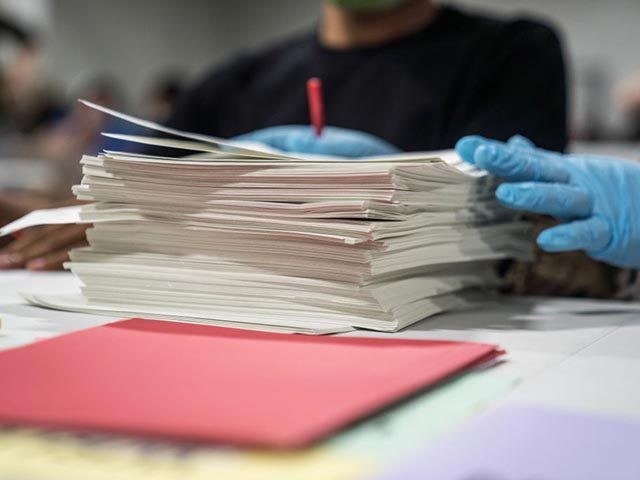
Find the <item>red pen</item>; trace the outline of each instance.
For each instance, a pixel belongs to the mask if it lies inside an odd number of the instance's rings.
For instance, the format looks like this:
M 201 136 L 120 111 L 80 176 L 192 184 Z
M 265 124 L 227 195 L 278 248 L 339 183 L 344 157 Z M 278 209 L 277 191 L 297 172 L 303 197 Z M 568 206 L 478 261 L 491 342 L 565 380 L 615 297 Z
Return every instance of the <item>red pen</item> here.
M 307 82 L 307 94 L 311 125 L 317 137 L 321 136 L 325 121 L 323 96 L 322 91 L 322 81 L 316 77 L 312 77 Z

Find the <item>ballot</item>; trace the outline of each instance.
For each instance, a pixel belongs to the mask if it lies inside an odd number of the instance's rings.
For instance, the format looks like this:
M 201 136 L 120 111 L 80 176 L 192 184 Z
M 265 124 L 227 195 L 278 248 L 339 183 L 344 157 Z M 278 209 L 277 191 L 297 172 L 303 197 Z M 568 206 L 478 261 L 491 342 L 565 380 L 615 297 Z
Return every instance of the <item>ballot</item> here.
M 131 319 L 64 335 L 0 353 L 0 363 L 9 367 L 0 369 L 1 400 L 0 405 L 0 424 L 136 435 L 169 440 L 278 448 L 289 448 L 307 445 L 413 394 L 461 372 L 493 360 L 503 352 L 497 346 L 464 342 L 291 335 L 172 322 Z
M 86 233 L 90 247 L 73 250 L 67 267 L 85 284 L 80 295 L 54 296 L 27 294 L 28 301 L 51 308 L 116 315 L 147 316 L 266 330 L 316 334 L 346 331 L 359 328 L 392 332 L 442 311 L 473 306 L 482 297 L 472 290 L 496 287 L 495 261 L 525 255 L 531 250 L 526 233 L 528 225 L 493 199 L 497 180 L 464 163 L 451 152 L 415 153 L 354 159 L 291 154 L 259 146 L 170 129 L 89 103 L 88 106 L 173 137 L 108 134 L 122 140 L 182 151 L 184 156 L 164 156 L 110 151 L 82 158 L 83 180 L 73 190 L 78 199 L 95 202 L 78 210 L 79 221 L 94 224 Z

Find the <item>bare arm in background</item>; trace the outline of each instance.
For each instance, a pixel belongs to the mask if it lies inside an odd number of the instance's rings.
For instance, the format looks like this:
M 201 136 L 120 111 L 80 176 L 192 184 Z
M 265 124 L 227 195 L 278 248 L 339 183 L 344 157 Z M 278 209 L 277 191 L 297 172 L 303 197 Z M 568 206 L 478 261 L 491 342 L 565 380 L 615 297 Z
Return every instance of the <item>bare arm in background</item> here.
M 33 227 L 22 230 L 16 236 L 3 239 L 0 245 L 0 269 L 17 269 L 24 268 L 36 271 L 61 269 L 63 263 L 69 259 L 68 253 L 70 249 L 88 245 L 85 233 L 89 225 L 50 225 Z M 35 209 L 44 208 L 52 208 L 83 203 L 73 199 L 52 204 L 44 198 L 31 195 L 0 192 L 0 224 L 4 225 L 18 218 Z

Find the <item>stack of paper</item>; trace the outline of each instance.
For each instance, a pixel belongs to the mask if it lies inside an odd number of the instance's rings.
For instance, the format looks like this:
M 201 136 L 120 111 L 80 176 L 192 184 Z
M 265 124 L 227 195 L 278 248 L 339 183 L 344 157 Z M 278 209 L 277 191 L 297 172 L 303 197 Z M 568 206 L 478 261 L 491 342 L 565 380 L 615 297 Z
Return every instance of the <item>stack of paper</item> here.
M 496 285 L 492 262 L 528 250 L 522 225 L 492 199 L 496 182 L 467 166 L 429 154 L 415 154 L 357 160 L 315 157 L 298 157 L 164 128 L 98 107 L 127 120 L 186 138 L 190 140 L 112 135 L 122 139 L 200 152 L 186 157 L 172 158 L 108 151 L 96 157 L 82 158 L 83 182 L 73 190 L 79 199 L 98 202 L 83 209 L 81 219 L 96 225 L 88 231 L 89 248 L 72 251 L 69 267 L 84 282 L 83 301 L 39 298 L 31 299 L 54 307 L 93 311 L 128 313 L 310 333 L 324 333 L 359 328 L 393 331 L 436 313 L 468 304 L 468 297 L 458 292 L 469 287 Z

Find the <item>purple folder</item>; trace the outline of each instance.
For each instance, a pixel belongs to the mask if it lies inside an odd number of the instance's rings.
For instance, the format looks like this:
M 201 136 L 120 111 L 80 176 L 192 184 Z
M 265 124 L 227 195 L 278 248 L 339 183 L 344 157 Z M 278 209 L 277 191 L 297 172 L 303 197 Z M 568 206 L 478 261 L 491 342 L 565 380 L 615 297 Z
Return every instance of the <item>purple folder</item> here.
M 426 449 L 422 453 L 395 466 L 377 478 L 381 480 L 563 480 L 640 480 L 640 421 L 634 421 L 575 413 L 544 407 L 509 405 L 491 411 Z

